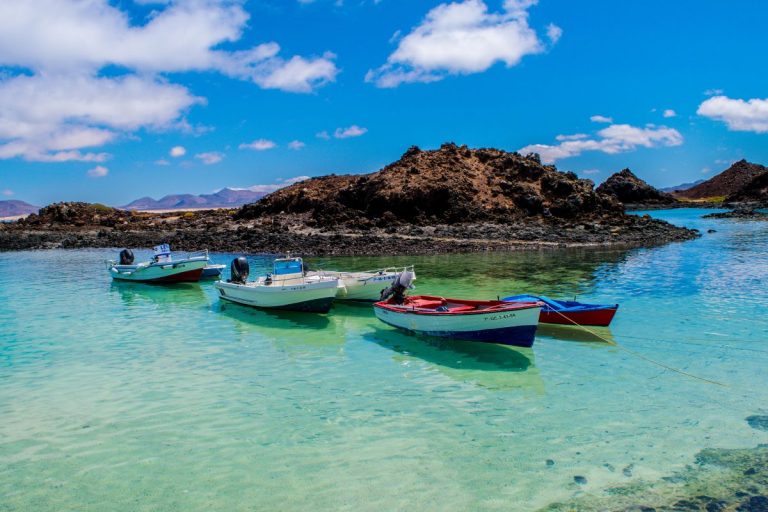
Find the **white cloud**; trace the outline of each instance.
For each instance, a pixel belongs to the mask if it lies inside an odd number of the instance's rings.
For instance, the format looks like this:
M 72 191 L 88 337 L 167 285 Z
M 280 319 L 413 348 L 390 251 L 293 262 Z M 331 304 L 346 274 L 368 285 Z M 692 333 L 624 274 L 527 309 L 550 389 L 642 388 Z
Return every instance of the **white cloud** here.
M 334 133 L 334 137 L 338 139 L 343 139 L 347 138 L 358 137 L 364 135 L 369 130 L 366 128 L 360 127 L 356 125 L 352 125 L 345 128 L 337 128 Z
M 200 160 L 206 165 L 212 165 L 220 162 L 224 159 L 224 154 L 220 152 L 204 152 L 195 155 L 195 158 Z
M 307 58 L 295 56 L 288 60 L 284 60 L 273 54 L 266 57 L 260 56 L 257 50 L 255 58 L 252 52 L 238 52 L 224 67 L 232 76 L 249 79 L 263 88 L 268 89 L 278 89 L 291 92 L 306 93 L 311 92 L 321 86 L 334 81 L 338 70 L 334 62 L 336 56 L 328 51 L 321 57 Z M 276 44 L 272 47 L 276 51 L 280 49 Z
M 105 161 L 109 154 L 82 150 L 102 146 L 141 129 L 164 130 L 194 130 L 183 117 L 189 108 L 205 102 L 182 86 L 172 84 L 163 74 L 188 71 L 215 72 L 253 82 L 261 87 L 306 93 L 334 80 L 338 71 L 331 53 L 315 57 L 293 56 L 281 57 L 278 43 L 268 42 L 240 51 L 221 50 L 223 44 L 241 41 L 250 17 L 238 0 L 192 0 L 188 1 L 138 0 L 158 5 L 145 20 L 134 20 L 114 2 L 106 0 L 5 0 L 0 3 L 0 66 L 7 68 L 0 76 L 0 159 L 17 158 L 47 162 L 71 161 Z M 119 76 L 101 76 L 107 66 L 117 66 L 123 74 Z
M 295 177 L 284 180 L 284 184 L 288 185 L 296 183 L 310 179 L 310 176 L 299 176 Z
M 600 115 L 594 115 L 590 117 L 590 121 L 597 123 L 612 123 L 614 118 L 605 116 Z
M 247 187 L 227 187 L 233 190 L 247 190 L 255 192 L 270 193 L 293 184 L 303 181 L 311 178 L 308 176 L 299 176 L 287 179 L 286 179 L 279 183 L 254 185 Z
M 556 136 L 556 140 L 560 141 L 579 140 L 588 138 L 588 134 L 579 133 L 578 134 L 566 135 L 558 135 Z
M 706 96 L 718 96 L 723 94 L 725 90 L 721 89 L 706 89 L 703 94 Z
M 550 23 L 547 27 L 547 36 L 550 40 L 552 44 L 556 44 L 562 36 L 563 30 L 558 26 L 554 24 Z
M 672 118 L 677 116 L 676 112 L 674 110 L 670 109 L 666 109 L 665 111 L 664 109 L 663 116 L 665 118 Z
M 99 165 L 87 171 L 87 175 L 90 177 L 95 178 L 106 177 L 109 172 L 108 168 Z
M 311 58 L 296 56 L 286 59 L 278 56 L 281 47 L 273 42 L 261 44 L 247 50 L 232 52 L 216 49 L 223 43 L 239 41 L 250 17 L 238 1 L 200 0 L 181 2 L 166 2 L 166 7 L 155 10 L 143 25 L 132 24 L 128 14 L 105 0 L 7 0 L 0 3 L 0 63 L 54 72 L 79 70 L 92 73 L 107 65 L 115 65 L 145 72 L 216 71 L 238 78 L 249 79 L 263 87 L 299 92 L 309 92 L 317 86 L 334 80 L 337 72 L 332 54 Z
M 9 189 L 6 189 L 2 190 L 2 195 L 9 197 L 14 195 L 14 194 L 13 190 Z
M 701 103 L 697 111 L 699 115 L 712 119 L 724 122 L 731 131 L 746 131 L 758 133 L 768 133 L 768 99 L 751 99 L 746 101 L 741 99 L 732 99 L 725 96 L 714 96 Z
M 408 82 L 430 82 L 440 80 L 449 75 L 468 74 L 483 72 L 499 61 L 510 67 L 517 65 L 524 56 L 544 52 L 545 46 L 528 23 L 528 10 L 536 1 L 507 0 L 501 13 L 490 13 L 483 0 L 465 0 L 460 2 L 440 4 L 429 11 L 423 21 L 407 35 L 397 40 L 398 46 L 381 67 L 367 72 L 366 81 L 374 83 L 380 87 L 395 87 Z M 553 44 L 561 36 L 562 30 L 551 24 L 547 31 Z
M 316 135 L 317 138 L 325 140 L 329 140 L 330 138 L 330 136 L 328 132 L 326 131 L 321 131 L 320 133 L 319 131 Z
M 154 162 L 156 166 L 157 165 L 162 166 L 166 166 L 170 165 L 170 162 L 168 160 L 164 159 L 159 159 Z
M 250 143 L 243 143 L 239 145 L 239 149 L 249 149 L 259 151 L 263 151 L 275 148 L 277 145 L 275 142 L 267 139 L 257 139 Z
M 307 145 L 303 142 L 298 140 L 294 140 L 290 142 L 289 141 L 288 146 L 289 148 L 295 150 L 299 150 L 305 147 Z
M 169 152 L 170 157 L 178 158 L 184 156 L 186 153 L 186 149 L 182 146 L 174 146 Z
M 63 161 L 70 160 L 103 161 L 109 156 L 95 153 L 81 153 L 77 150 L 101 146 L 117 139 L 124 133 L 143 128 L 160 130 L 174 126 L 178 121 L 180 113 L 202 100 L 191 95 L 187 89 L 155 79 L 133 76 L 113 78 L 97 78 L 75 75 L 20 75 L 0 81 L 0 158 L 22 157 L 34 161 Z
M 597 151 L 609 154 L 614 154 L 632 151 L 639 147 L 644 147 L 648 148 L 678 146 L 683 143 L 683 137 L 677 130 L 663 126 L 648 125 L 644 127 L 637 127 L 626 124 L 613 124 L 598 131 L 596 137 L 585 138 L 580 134 L 574 138 L 574 136 L 561 135 L 556 137 L 560 144 L 554 145 L 536 144 L 527 146 L 519 150 L 520 154 L 538 153 L 544 163 L 553 163 L 559 160 L 580 155 L 586 151 Z
M 601 171 L 597 169 L 589 169 L 581 171 L 582 174 L 589 175 L 599 174 Z

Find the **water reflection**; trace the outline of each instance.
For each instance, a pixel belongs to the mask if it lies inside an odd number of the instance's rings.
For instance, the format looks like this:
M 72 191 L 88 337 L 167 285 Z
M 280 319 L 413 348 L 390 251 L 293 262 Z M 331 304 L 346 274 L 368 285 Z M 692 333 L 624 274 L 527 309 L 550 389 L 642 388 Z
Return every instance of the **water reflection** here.
M 220 300 L 214 308 L 218 312 L 252 328 L 261 329 L 278 329 L 282 332 L 288 332 L 294 328 L 317 330 L 325 329 L 330 323 L 329 316 L 315 313 L 299 312 L 271 309 L 260 309 Z
M 480 343 L 409 334 L 386 327 L 375 326 L 363 334 L 363 339 L 377 344 L 394 352 L 396 361 L 406 362 L 414 359 L 429 363 L 436 369 L 453 380 L 473 383 L 480 386 L 493 389 L 528 388 L 543 392 L 543 385 L 534 363 L 534 350 L 487 343 Z
M 208 299 L 204 291 L 198 283 L 178 283 L 161 285 L 123 281 L 112 281 L 109 286 L 110 293 L 118 295 L 125 306 L 134 307 L 142 305 L 145 301 L 149 301 L 156 305 L 164 307 L 193 306 L 208 306 Z
M 602 327 L 591 327 L 587 330 L 574 326 L 547 324 L 539 324 L 537 331 L 537 338 L 542 337 L 553 338 L 557 340 L 584 342 L 594 342 L 612 345 L 617 345 L 610 328 Z

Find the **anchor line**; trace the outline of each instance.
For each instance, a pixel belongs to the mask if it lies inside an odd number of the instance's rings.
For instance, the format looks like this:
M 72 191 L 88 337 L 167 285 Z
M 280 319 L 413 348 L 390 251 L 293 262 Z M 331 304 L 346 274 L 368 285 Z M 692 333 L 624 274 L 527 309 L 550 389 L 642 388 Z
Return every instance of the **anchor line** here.
M 728 387 L 727 385 L 717 381 L 698 376 L 670 366 L 633 351 L 617 343 L 611 341 L 590 329 L 576 322 L 570 318 L 556 310 L 553 310 L 559 315 L 586 332 L 632 355 L 662 368 L 688 377 L 708 383 L 724 387 Z

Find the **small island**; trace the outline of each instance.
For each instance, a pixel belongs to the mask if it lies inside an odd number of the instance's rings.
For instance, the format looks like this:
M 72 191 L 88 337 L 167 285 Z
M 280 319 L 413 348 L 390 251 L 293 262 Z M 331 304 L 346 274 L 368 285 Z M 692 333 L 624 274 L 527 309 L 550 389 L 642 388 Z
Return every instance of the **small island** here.
M 416 254 L 577 247 L 637 247 L 693 239 L 699 232 L 643 216 L 627 214 L 621 200 L 605 187 L 595 189 L 592 181 L 541 163 L 538 156 L 485 148 L 475 149 L 448 143 L 435 150 L 408 149 L 397 161 L 376 172 L 362 175 L 332 175 L 302 180 L 241 208 L 163 213 L 138 212 L 85 203 L 59 203 L 48 206 L 22 220 L 0 226 L 0 250 L 99 247 L 146 247 L 164 241 L 181 250 L 207 248 L 214 251 L 276 253 L 289 251 L 312 255 Z

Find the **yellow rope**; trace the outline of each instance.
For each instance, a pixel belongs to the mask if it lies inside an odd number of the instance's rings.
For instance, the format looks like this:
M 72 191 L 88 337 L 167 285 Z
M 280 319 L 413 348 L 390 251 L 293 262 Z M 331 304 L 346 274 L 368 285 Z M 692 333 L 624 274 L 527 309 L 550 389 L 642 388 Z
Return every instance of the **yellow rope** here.
M 712 384 L 724 387 L 728 387 L 726 384 L 695 375 L 673 367 L 669 366 L 626 348 L 619 344 L 607 339 L 599 334 L 576 322 L 559 311 L 552 309 L 555 312 L 576 326 L 596 337 L 630 354 L 660 367 L 689 377 L 695 379 Z

